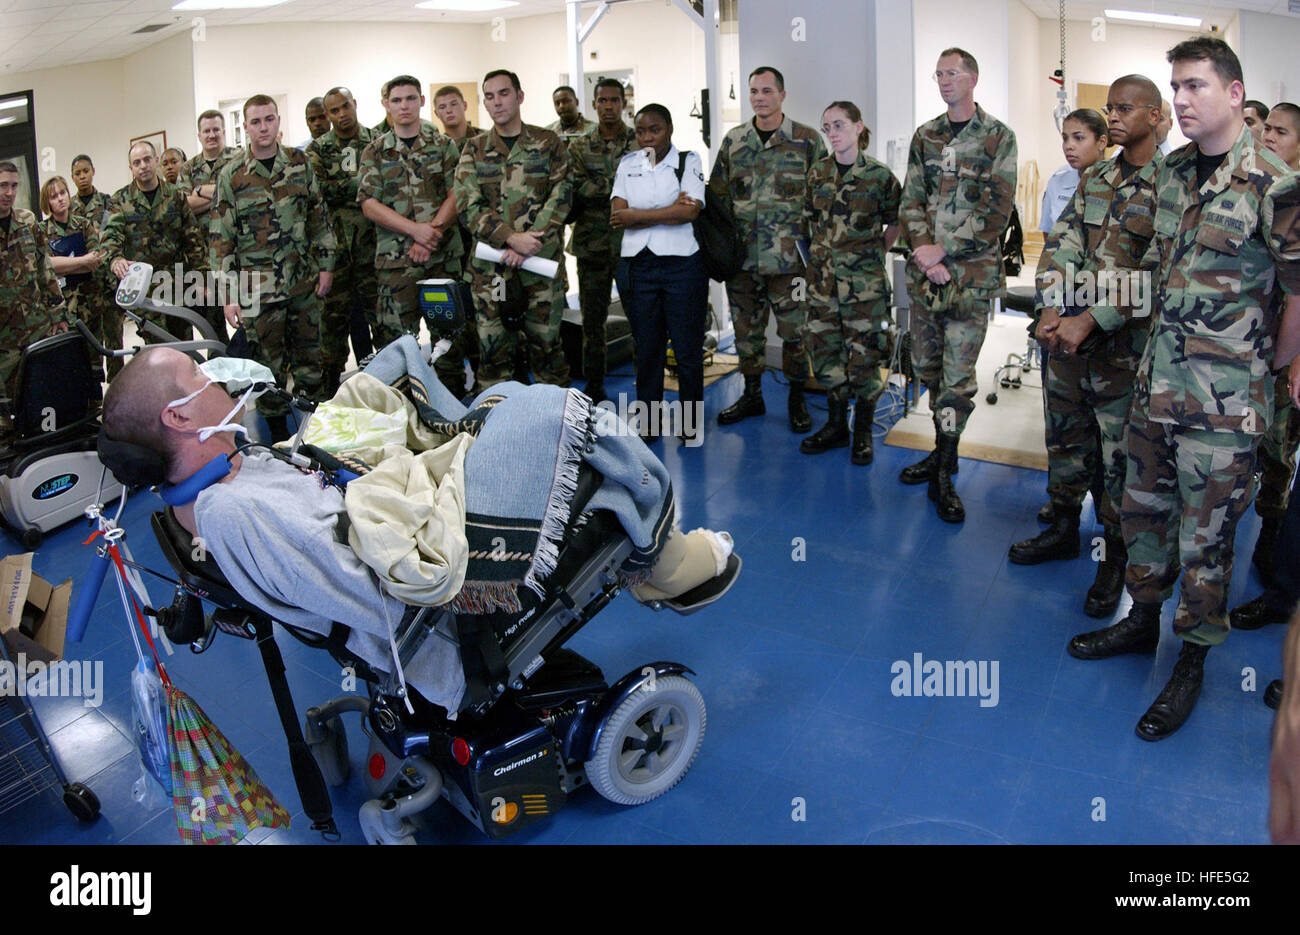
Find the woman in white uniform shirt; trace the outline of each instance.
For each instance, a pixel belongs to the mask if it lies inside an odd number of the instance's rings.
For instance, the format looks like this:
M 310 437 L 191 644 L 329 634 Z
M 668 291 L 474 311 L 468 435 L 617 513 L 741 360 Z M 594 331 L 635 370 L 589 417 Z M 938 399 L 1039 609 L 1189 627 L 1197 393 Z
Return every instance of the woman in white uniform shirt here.
M 707 316 L 708 284 L 691 224 L 706 198 L 701 158 L 693 152 L 682 154 L 671 144 L 672 120 L 669 111 L 660 104 L 648 104 L 637 113 L 634 125 L 639 150 L 623 157 L 617 168 L 611 199 L 612 227 L 624 231 L 616 282 L 635 342 L 637 398 L 649 408 L 650 422 L 639 427 L 643 439 L 650 442 L 667 431 L 678 430 L 684 441 L 693 441 L 701 427 L 703 399 L 703 341 Z M 662 418 L 667 339 L 672 338 L 684 420 L 682 425 L 667 425 Z
M 1073 197 L 1083 171 L 1103 158 L 1108 141 L 1106 122 L 1102 115 L 1088 108 L 1081 108 L 1068 115 L 1062 123 L 1062 145 L 1067 164 L 1056 171 L 1050 178 L 1045 189 L 1040 220 L 1040 229 L 1044 234 L 1049 233 L 1060 215 Z

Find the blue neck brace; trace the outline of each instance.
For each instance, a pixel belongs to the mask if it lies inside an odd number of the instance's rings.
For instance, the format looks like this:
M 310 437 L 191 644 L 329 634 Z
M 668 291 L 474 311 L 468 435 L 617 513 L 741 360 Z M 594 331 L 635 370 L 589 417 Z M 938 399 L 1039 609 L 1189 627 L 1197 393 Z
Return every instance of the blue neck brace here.
M 161 487 L 159 494 L 166 504 L 173 507 L 188 505 L 195 501 L 202 490 L 224 479 L 231 472 L 230 456 L 224 453 L 215 457 L 207 464 L 185 480 L 175 485 L 166 484 Z

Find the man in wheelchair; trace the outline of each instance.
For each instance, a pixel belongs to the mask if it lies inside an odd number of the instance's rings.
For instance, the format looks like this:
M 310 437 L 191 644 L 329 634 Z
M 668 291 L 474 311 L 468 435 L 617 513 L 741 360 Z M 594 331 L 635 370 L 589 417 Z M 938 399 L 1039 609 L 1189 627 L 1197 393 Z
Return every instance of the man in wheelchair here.
M 142 349 L 112 382 L 104 399 L 103 432 L 109 439 L 141 446 L 163 457 L 169 483 L 180 484 L 223 456 L 229 461 L 229 472 L 173 511 L 176 519 L 243 598 L 281 623 L 329 635 L 334 622 L 350 628 L 347 649 L 379 671 L 392 672 L 397 655 L 392 632 L 409 607 L 390 594 L 410 592 L 395 586 L 383 560 L 366 563 L 349 543 L 356 541 L 344 491 L 268 450 L 237 443 L 242 407 L 189 356 L 164 346 Z M 432 507 L 450 506 L 446 517 L 429 516 L 414 528 L 412 552 L 443 525 L 450 545 L 421 552 L 414 563 L 442 586 L 434 591 L 461 613 L 519 612 L 529 577 L 545 577 L 546 522 L 510 524 L 483 514 L 484 490 L 506 499 L 529 487 L 531 468 L 514 474 L 501 452 L 530 447 L 533 434 L 543 463 L 554 463 L 554 442 L 541 420 L 510 418 L 508 401 L 518 409 L 538 394 L 557 394 L 570 422 L 577 406 L 583 469 L 598 468 L 603 478 L 589 506 L 613 511 L 636 547 L 637 567 L 622 566 L 620 579 L 643 602 L 658 602 L 686 613 L 723 595 L 740 569 L 726 535 L 699 529 L 686 535 L 673 526 L 673 498 L 666 470 L 631 431 L 618 433 L 613 413 L 591 408 L 582 395 L 556 387 L 496 387 L 467 411 L 434 379 L 415 381 L 426 425 L 448 446 L 457 445 L 457 428 L 477 432 L 472 445 L 462 444 L 463 471 L 445 474 Z M 461 662 L 451 639 L 425 639 L 413 658 L 397 663 L 404 680 L 429 701 L 456 713 L 466 688 Z M 496 568 L 521 559 L 520 544 L 539 526 L 543 533 L 532 538 L 532 556 L 522 553 L 522 583 L 502 579 Z M 536 485 L 552 502 L 573 489 L 562 478 L 545 477 Z M 413 340 L 407 349 L 392 345 L 368 370 L 412 354 Z M 547 511 L 568 514 L 568 501 L 546 503 Z

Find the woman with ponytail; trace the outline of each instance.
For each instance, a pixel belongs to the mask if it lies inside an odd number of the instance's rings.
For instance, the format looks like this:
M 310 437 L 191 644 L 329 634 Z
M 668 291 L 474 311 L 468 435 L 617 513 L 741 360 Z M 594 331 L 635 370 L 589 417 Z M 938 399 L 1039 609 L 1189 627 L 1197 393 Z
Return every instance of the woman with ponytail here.
M 854 464 L 870 464 L 873 458 L 872 429 L 876 404 L 885 386 L 879 369 L 889 361 L 893 344 L 890 310 L 890 289 L 885 270 L 885 256 L 898 235 L 898 208 L 902 187 L 889 169 L 866 153 L 869 136 L 858 107 L 847 101 L 835 101 L 823 113 L 822 128 L 832 151 L 813 165 L 808 178 L 806 205 L 810 235 L 807 268 L 810 309 L 807 327 L 807 341 L 814 374 L 828 393 L 829 420 L 821 429 L 801 442 L 800 450 L 807 455 L 852 445 L 851 459 Z M 847 419 L 849 399 L 856 399 L 851 439 Z

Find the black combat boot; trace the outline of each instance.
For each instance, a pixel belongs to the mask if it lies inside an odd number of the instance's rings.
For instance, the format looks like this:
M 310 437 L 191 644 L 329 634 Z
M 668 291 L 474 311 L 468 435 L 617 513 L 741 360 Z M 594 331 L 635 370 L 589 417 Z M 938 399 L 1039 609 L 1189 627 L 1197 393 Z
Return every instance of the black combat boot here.
M 875 405 L 874 400 L 869 402 L 859 398 L 855 406 L 852 441 L 851 460 L 854 465 L 868 465 L 872 463 L 874 455 L 873 450 L 873 437 L 872 433 L 874 421 Z
M 1099 564 L 1094 582 L 1086 595 L 1084 611 L 1088 616 L 1099 618 L 1107 617 L 1114 612 L 1123 593 L 1127 559 L 1127 553 L 1122 535 L 1116 535 L 1108 532 L 1105 536 L 1105 553 L 1103 559 Z
M 1233 629 L 1246 630 L 1256 630 L 1270 624 L 1286 624 L 1289 619 L 1289 613 L 1277 609 L 1270 593 L 1266 593 L 1231 610 L 1230 615 L 1230 624 Z
M 1252 562 L 1261 574 L 1261 578 L 1267 583 L 1272 583 L 1274 574 L 1276 545 L 1280 536 L 1282 521 L 1280 517 L 1262 519 L 1260 530 L 1253 553 Z
M 1136 733 L 1142 739 L 1150 741 L 1160 740 L 1178 730 L 1188 718 L 1198 700 L 1203 680 L 1204 661 L 1210 647 L 1202 645 L 1184 642 L 1170 679 L 1136 726 Z
M 828 421 L 822 428 L 802 440 L 799 450 L 805 454 L 819 454 L 834 448 L 846 447 L 851 443 L 847 421 L 847 400 L 830 397 L 828 401 Z
M 1046 561 L 1077 558 L 1080 551 L 1079 522 L 1080 512 L 1078 506 L 1072 509 L 1061 506 L 1054 509 L 1053 518 L 1048 528 L 1036 536 L 1013 544 L 1010 548 L 1008 558 L 1013 563 L 1023 565 L 1035 565 Z
M 797 434 L 803 434 L 811 431 L 812 421 L 804 397 L 804 383 L 792 381 L 789 386 L 788 407 L 788 417 L 791 430 Z
M 938 458 L 937 447 L 922 460 L 905 468 L 900 472 L 899 479 L 903 484 L 916 485 L 929 482 L 933 479 Z
M 900 472 L 899 479 L 903 484 L 916 485 L 929 482 L 933 479 L 938 456 L 938 440 L 941 434 L 936 431 L 936 448 L 922 460 L 905 468 Z M 954 469 L 950 473 L 955 475 L 959 469 Z
M 1077 635 L 1068 643 L 1067 651 L 1076 658 L 1088 660 L 1101 659 L 1128 653 L 1154 653 L 1158 645 L 1161 605 L 1133 603 L 1128 616 L 1110 627 Z
M 1037 521 L 1043 525 L 1050 525 L 1054 516 L 1054 504 L 1050 501 L 1042 507 L 1041 507 L 1037 514 Z
M 956 473 L 958 436 L 940 434 L 937 439 L 937 461 L 934 474 L 929 487 L 929 498 L 935 502 L 939 518 L 946 522 L 953 523 L 964 523 L 965 516 L 964 507 L 952 484 L 952 475 Z
M 718 414 L 718 423 L 722 425 L 734 424 L 748 417 L 764 415 L 766 411 L 761 388 L 761 374 L 748 375 L 747 373 L 744 377 L 745 388 L 740 398 L 733 405 L 722 410 Z

